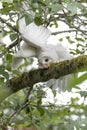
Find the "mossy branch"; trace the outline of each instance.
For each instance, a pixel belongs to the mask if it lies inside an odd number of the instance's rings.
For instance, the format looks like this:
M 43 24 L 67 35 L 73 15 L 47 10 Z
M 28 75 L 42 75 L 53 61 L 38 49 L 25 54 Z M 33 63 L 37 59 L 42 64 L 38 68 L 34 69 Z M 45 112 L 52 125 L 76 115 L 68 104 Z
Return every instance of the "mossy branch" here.
M 58 63 L 54 63 L 49 67 L 51 68 L 46 69 L 42 69 L 30 70 L 32 71 L 22 73 L 20 76 L 16 77 L 13 78 L 6 82 L 5 88 L 3 89 L 7 90 L 11 91 L 7 93 L 3 99 L 3 100 L 7 97 L 13 93 L 14 93 L 24 88 L 29 87 L 27 86 L 33 87 L 34 84 L 40 82 L 44 82 L 54 78 L 55 79 L 57 79 L 62 76 L 73 73 L 78 72 L 83 68 L 85 68 L 87 65 L 87 55 L 82 55 L 84 56 L 80 56 L 76 58 L 74 58 L 70 60 L 63 61 Z
M 87 66 L 87 55 L 83 55 L 85 56 L 80 56 L 76 58 L 74 58 L 70 60 L 63 61 L 58 63 L 54 63 L 49 67 L 51 68 L 46 69 L 42 69 L 30 70 L 32 71 L 22 73 L 20 76 L 10 79 L 6 84 L 6 87 L 10 88 L 13 91 L 11 92 L 16 92 L 20 90 L 21 89 L 26 88 L 24 87 L 30 86 L 30 87 L 34 85 L 35 83 L 48 81 L 48 80 L 53 78 L 56 79 L 57 79 L 62 76 L 76 72 L 77 72 L 82 68 Z

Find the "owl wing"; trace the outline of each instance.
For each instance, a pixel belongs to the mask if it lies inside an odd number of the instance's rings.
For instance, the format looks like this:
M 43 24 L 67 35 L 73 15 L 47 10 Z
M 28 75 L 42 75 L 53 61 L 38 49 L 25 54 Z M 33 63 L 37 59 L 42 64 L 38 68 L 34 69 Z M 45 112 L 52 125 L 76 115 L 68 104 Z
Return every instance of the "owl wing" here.
M 31 46 L 30 46 L 24 42 L 22 46 L 21 46 L 19 51 L 15 53 L 13 57 L 12 68 L 14 70 L 18 68 L 23 62 L 24 58 L 35 56 L 37 55 L 37 49 Z
M 47 42 L 47 40 L 51 34 L 50 30 L 41 25 L 42 26 L 37 26 L 34 22 L 30 23 L 32 24 L 26 25 L 25 18 L 21 18 L 19 21 L 19 31 L 21 35 L 28 45 L 29 45 L 36 48 L 42 48 Z
M 36 56 L 37 57 L 38 52 L 40 48 L 43 48 L 47 42 L 47 40 L 51 33 L 50 32 L 48 29 L 42 26 L 38 26 L 34 23 L 32 23 L 27 26 L 25 22 L 25 18 L 21 18 L 19 21 L 19 31 L 22 37 L 25 42 L 23 44 L 20 48 L 20 50 L 16 53 L 14 54 L 13 59 L 12 69 L 16 69 L 22 62 L 24 57 L 25 58 L 30 57 L 32 56 Z
M 22 13 L 25 12 L 31 15 L 32 19 L 35 15 L 28 3 L 25 1 L 23 2 L 22 3 L 22 8 L 20 12 L 20 17 L 21 17 L 18 22 L 19 27 L 19 31 L 24 40 L 24 42 L 25 40 L 27 44 L 34 47 L 38 48 L 42 48 L 44 45 L 45 43 L 46 45 L 47 40 L 51 34 L 50 30 L 45 27 L 41 25 L 42 26 L 38 26 L 33 22 L 28 25 L 26 25 L 25 17 L 23 17 L 22 16 Z

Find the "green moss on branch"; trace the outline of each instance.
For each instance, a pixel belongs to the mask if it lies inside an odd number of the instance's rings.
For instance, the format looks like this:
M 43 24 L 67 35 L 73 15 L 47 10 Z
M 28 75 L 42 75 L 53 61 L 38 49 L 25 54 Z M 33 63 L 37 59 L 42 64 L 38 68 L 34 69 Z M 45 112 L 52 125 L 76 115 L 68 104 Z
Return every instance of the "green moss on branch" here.
M 19 90 L 24 88 L 28 86 L 31 87 L 35 84 L 35 83 L 48 81 L 50 79 L 55 78 L 53 79 L 57 79 L 61 76 L 62 76 L 76 72 L 77 72 L 82 68 L 87 66 L 87 55 L 83 55 L 85 56 L 80 56 L 76 58 L 74 58 L 70 60 L 63 61 L 58 63 L 54 63 L 49 67 L 51 68 L 45 69 L 41 69 L 33 70 L 29 72 L 25 72 L 19 76 L 11 79 L 6 83 L 6 87 L 11 89 L 11 90 L 13 93 L 19 91 Z
M 62 76 L 76 72 L 80 71 L 82 68 L 86 67 L 87 70 L 87 55 L 83 55 L 85 56 L 80 56 L 76 58 L 74 58 L 70 60 L 63 61 L 58 63 L 54 63 L 49 67 L 51 68 L 45 69 L 41 69 L 33 70 L 29 72 L 25 72 L 20 75 L 21 76 L 15 77 L 6 82 L 5 87 L 1 90 L 0 97 L 0 102 L 2 102 L 2 101 L 13 93 L 14 93 L 24 88 L 29 87 L 33 87 L 34 84 L 40 82 L 44 82 L 49 80 L 53 78 L 56 79 L 57 79 Z M 1 94 L 4 93 L 3 95 Z

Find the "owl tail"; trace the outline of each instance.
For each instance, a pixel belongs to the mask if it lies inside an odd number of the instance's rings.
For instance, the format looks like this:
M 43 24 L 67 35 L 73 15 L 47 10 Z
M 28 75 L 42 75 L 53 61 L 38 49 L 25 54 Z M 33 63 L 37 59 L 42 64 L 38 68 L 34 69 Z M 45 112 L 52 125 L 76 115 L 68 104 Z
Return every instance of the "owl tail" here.
M 57 86 L 59 91 L 64 91 L 68 89 L 69 89 L 70 85 L 74 79 L 74 74 L 71 74 L 64 76 L 58 79 L 58 85 Z
M 65 76 L 58 78 L 60 79 L 53 79 L 49 80 L 46 84 L 46 86 L 51 87 L 53 87 L 51 88 L 55 90 L 56 89 L 59 91 L 65 91 L 69 88 L 70 84 L 73 80 L 74 78 L 74 74 L 70 74 Z

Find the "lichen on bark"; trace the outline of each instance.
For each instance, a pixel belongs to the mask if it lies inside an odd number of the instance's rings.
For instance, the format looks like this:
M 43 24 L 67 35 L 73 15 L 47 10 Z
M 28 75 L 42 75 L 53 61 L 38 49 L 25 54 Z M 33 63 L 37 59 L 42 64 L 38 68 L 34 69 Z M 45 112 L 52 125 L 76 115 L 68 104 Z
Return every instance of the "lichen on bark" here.
M 42 69 L 31 70 L 30 72 L 25 72 L 20 75 L 21 76 L 15 77 L 11 79 L 6 83 L 6 87 L 8 87 L 14 92 L 20 91 L 19 90 L 24 88 L 28 86 L 31 87 L 35 84 L 35 83 L 48 81 L 50 79 L 55 78 L 53 79 L 58 79 L 59 77 L 73 73 L 80 71 L 80 69 L 86 67 L 87 65 L 87 55 L 83 55 L 85 56 L 80 56 L 76 58 L 74 58 L 70 60 L 62 61 L 62 62 L 50 64 L 52 65 L 49 68 L 45 69 L 44 68 Z
M 47 81 L 51 79 L 58 79 L 59 77 L 67 75 L 73 73 L 78 72 L 82 70 L 87 70 L 87 55 L 82 55 L 84 56 L 80 56 L 76 58 L 73 58 L 73 59 L 60 62 L 51 64 L 52 65 L 48 68 L 46 69 L 42 68 L 44 69 L 38 69 L 32 70 L 28 72 L 23 72 L 25 73 L 20 74 L 20 76 L 14 77 L 6 82 L 5 86 L 2 91 L 0 91 L 1 92 L 0 95 L 0 102 L 1 102 L 6 98 L 12 94 L 24 88 L 29 87 L 33 87 L 33 85 L 39 82 L 43 82 Z M 4 93 L 3 98 L 2 96 L 2 92 Z

